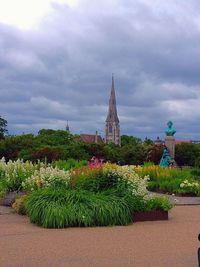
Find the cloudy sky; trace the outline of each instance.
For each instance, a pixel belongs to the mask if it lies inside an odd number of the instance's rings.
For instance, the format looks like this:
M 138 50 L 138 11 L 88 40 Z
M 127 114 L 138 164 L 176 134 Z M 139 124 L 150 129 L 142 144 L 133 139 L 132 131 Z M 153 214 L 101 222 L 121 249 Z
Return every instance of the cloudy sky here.
M 10 134 L 35 133 L 42 128 L 64 129 L 68 119 L 70 128 L 73 133 L 94 133 L 97 129 L 103 136 L 111 84 L 111 74 L 114 73 L 118 110 L 122 134 L 128 134 L 143 138 L 147 136 L 154 139 L 158 136 L 163 137 L 167 121 L 172 120 L 177 131 L 177 139 L 200 139 L 200 0 L 194 0 L 100 0 L 0 0 L 0 115 L 8 121 L 8 129 Z

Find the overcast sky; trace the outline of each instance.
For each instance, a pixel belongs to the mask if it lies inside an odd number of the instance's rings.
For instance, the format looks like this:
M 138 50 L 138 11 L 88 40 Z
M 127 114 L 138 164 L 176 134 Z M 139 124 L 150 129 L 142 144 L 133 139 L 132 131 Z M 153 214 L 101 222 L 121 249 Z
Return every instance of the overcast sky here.
M 42 128 L 64 129 L 68 119 L 70 128 L 73 133 L 94 133 L 97 129 L 103 136 L 111 85 L 111 74 L 114 72 L 118 112 L 121 126 L 121 133 L 132 135 L 143 138 L 148 137 L 155 139 L 158 135 L 163 139 L 167 121 L 172 120 L 177 131 L 176 139 L 200 139 L 200 0 L 194 0 L 103 0 L 99 1 L 93 0 L 0 0 L 0 115 L 8 121 L 8 129 L 10 134 L 35 133 Z

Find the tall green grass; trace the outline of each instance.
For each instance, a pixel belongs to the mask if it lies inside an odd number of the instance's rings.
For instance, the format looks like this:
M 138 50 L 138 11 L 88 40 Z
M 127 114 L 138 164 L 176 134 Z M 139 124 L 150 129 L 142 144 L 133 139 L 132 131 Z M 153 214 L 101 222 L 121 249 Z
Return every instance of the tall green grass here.
M 94 193 L 82 190 L 76 190 L 52 189 L 48 188 L 34 192 L 28 196 L 25 205 L 31 222 L 46 228 L 60 228 L 76 226 L 96 226 L 119 225 L 126 225 L 131 222 L 131 206 L 125 197 L 120 197 L 112 193 L 107 191 L 100 193 Z

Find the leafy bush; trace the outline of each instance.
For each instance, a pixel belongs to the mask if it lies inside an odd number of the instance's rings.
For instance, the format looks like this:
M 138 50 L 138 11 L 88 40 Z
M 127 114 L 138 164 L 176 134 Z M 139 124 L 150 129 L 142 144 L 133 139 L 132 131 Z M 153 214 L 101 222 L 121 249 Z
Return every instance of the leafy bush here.
M 104 192 L 95 194 L 94 193 L 82 190 L 69 190 L 48 188 L 46 189 L 36 191 L 29 195 L 25 205 L 29 216 L 32 223 L 35 223 L 46 228 L 61 228 L 73 226 L 95 226 L 118 225 L 125 225 L 131 222 L 131 215 L 128 203 L 125 198 L 122 198 L 112 194 Z
M 146 200 L 145 210 L 148 211 L 152 211 L 156 210 L 167 211 L 171 209 L 174 205 L 171 203 L 167 197 L 154 197 L 156 198 L 152 198 L 147 201 Z

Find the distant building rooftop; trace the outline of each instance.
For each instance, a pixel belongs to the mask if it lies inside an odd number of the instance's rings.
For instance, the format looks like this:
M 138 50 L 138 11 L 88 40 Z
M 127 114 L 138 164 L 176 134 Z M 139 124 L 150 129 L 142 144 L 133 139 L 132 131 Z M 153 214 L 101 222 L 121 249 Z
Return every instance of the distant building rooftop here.
M 192 141 L 190 140 L 175 140 L 176 145 L 177 144 L 188 143 L 192 143 Z
M 164 143 L 164 141 L 159 138 L 159 135 L 155 141 L 154 139 L 154 144 L 157 145 L 163 145 Z
M 102 143 L 103 141 L 102 137 L 99 135 L 85 134 L 81 134 L 80 137 L 81 140 L 88 143 Z

